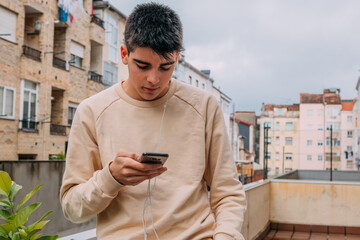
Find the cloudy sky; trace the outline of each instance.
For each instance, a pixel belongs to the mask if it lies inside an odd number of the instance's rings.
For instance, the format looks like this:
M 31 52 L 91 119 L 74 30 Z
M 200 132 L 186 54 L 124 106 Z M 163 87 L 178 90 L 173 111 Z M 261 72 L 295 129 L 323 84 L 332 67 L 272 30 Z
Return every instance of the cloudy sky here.
M 357 94 L 355 88 L 360 72 L 360 0 L 354 0 L 250 0 L 171 0 L 167 1 L 154 1 L 166 4 L 178 12 L 183 23 L 184 33 L 185 59 L 199 69 L 210 69 L 214 84 L 233 100 L 236 110 L 243 111 L 259 111 L 263 102 L 267 104 L 291 104 L 299 102 L 299 96 L 300 92 L 317 93 L 322 93 L 323 89 L 335 87 L 341 89 L 341 95 L 343 99 L 353 99 Z M 146 1 L 128 0 L 109 0 L 113 5 L 128 16 L 135 6 Z

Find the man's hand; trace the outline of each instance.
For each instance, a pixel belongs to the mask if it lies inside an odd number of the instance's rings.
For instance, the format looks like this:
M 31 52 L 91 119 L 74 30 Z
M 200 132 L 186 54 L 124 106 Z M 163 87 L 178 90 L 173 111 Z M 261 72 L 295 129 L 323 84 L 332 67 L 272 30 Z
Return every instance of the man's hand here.
M 112 175 L 118 182 L 124 185 L 130 185 L 134 186 L 137 185 L 145 180 L 153 178 L 160 175 L 168 169 L 160 164 L 145 164 L 139 162 L 140 157 L 134 153 L 130 153 L 123 150 L 119 150 L 114 161 L 110 163 L 109 168 Z

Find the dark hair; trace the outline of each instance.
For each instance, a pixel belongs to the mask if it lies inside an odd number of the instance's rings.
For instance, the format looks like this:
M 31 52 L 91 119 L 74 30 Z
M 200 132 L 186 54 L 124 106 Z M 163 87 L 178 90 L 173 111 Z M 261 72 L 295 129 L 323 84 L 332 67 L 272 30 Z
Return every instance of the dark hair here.
M 128 55 L 138 47 L 149 47 L 158 54 L 167 59 L 170 53 L 183 51 L 182 41 L 183 35 L 181 22 L 179 16 L 170 8 L 164 5 L 156 3 L 146 3 L 137 5 L 134 10 L 127 19 L 125 29 L 125 44 L 128 50 Z

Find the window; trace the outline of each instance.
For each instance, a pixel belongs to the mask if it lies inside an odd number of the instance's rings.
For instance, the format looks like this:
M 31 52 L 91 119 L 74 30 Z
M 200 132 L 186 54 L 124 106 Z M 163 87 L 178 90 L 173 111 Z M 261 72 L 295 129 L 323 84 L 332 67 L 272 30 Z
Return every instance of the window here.
M 347 152 L 352 152 L 352 146 L 347 146 Z
M 107 14 L 106 16 L 105 33 L 106 34 L 105 37 L 106 42 L 109 44 L 109 52 L 108 57 L 109 55 L 109 60 L 115 63 L 118 63 L 118 22 L 115 17 L 114 18 L 111 14 Z
M 323 131 L 323 125 L 318 125 L 318 131 Z
M 307 110 L 307 116 L 313 116 L 313 111 L 311 110 Z
M 335 147 L 340 147 L 340 143 L 341 143 L 340 139 L 333 139 L 333 141 L 332 146 Z M 330 146 L 330 137 L 326 137 L 326 146 Z
M 352 116 L 347 116 L 347 121 L 348 123 L 352 123 L 352 118 L 353 120 Z
M 286 125 L 286 130 L 293 130 L 293 123 L 291 122 L 287 122 Z
M 307 130 L 311 131 L 313 129 L 311 124 L 308 124 L 307 126 Z
M 292 171 L 292 168 L 285 168 L 285 172 L 288 172 Z
M 69 102 L 68 109 L 68 125 L 71 125 L 76 111 L 78 104 L 73 103 Z
M 264 127 L 269 128 L 270 130 L 271 126 L 271 122 L 265 122 L 264 125 Z
M 307 140 L 307 146 L 312 146 L 312 140 Z
M 196 87 L 199 87 L 199 80 L 196 80 Z
M 276 127 L 275 128 L 276 130 L 280 130 L 280 122 L 276 122 Z
M 3 118 L 14 119 L 15 103 L 15 89 L 10 87 L 2 86 L 0 84 L 0 117 Z
M 330 131 L 331 125 L 332 127 L 333 132 L 340 131 L 340 123 L 338 122 L 330 122 L 326 123 L 326 130 L 329 131 Z
M 0 6 L 0 14 L 1 18 L 0 25 L 0 38 L 2 38 L 15 43 L 16 41 L 16 28 L 17 18 L 17 14 L 7 9 Z
M 70 64 L 74 66 L 82 68 L 81 67 L 83 66 L 84 50 L 84 46 L 81 45 L 73 41 L 71 41 L 70 50 L 71 55 Z
M 323 111 L 324 110 L 320 109 L 318 111 L 318 116 L 323 116 Z
M 276 145 L 279 145 L 280 143 L 280 139 L 277 135 L 276 140 Z
M 276 152 L 275 157 L 276 160 L 279 160 L 280 159 L 280 155 L 279 152 Z
M 38 88 L 38 84 L 27 80 L 23 80 L 22 83 L 22 98 L 21 115 L 22 119 L 20 121 L 20 128 L 22 129 L 26 129 L 37 130 L 37 124 L 36 120 L 37 112 L 37 108 Z
M 292 145 L 293 143 L 293 138 L 291 137 L 286 137 L 285 140 L 285 145 Z
M 110 63 L 104 62 L 104 82 L 105 88 L 109 88 L 108 87 L 113 85 L 118 82 L 118 68 Z
M 270 160 L 271 158 L 271 153 L 269 151 L 266 156 L 266 159 Z
M 206 90 L 205 89 L 205 85 L 206 84 L 202 83 L 202 89 Z
M 292 160 L 293 158 L 292 153 L 285 153 L 285 160 Z
M 323 159 L 323 155 L 318 155 L 318 161 L 322 161 Z
M 271 137 L 267 137 L 266 136 L 265 141 L 267 144 L 271 144 Z
M 307 160 L 310 161 L 312 160 L 312 155 L 307 155 Z
M 319 146 L 323 146 L 323 140 L 318 140 L 317 146 L 318 145 Z
M 189 84 L 192 85 L 192 76 L 189 76 Z
M 279 173 L 279 167 L 276 167 L 275 170 L 275 175 L 278 175 Z
M 352 138 L 353 136 L 353 131 L 347 131 L 347 136 L 348 138 Z
M 284 109 L 280 108 L 278 110 L 278 116 L 282 116 L 283 114 L 283 110 Z

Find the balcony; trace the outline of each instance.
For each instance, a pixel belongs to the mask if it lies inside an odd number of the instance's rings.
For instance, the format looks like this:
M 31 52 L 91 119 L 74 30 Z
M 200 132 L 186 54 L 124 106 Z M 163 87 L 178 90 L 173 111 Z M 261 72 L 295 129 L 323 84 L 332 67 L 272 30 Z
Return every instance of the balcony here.
M 103 76 L 92 71 L 89 71 L 88 79 L 91 80 L 95 81 L 99 83 L 103 83 Z
M 40 55 L 41 57 L 41 51 L 30 47 L 26 45 L 23 45 L 23 56 L 25 56 L 33 59 L 37 61 L 41 61 Z
M 67 134 L 67 126 L 55 124 L 52 124 L 51 122 L 50 127 L 50 134 L 53 135 L 59 135 L 66 136 Z
M 19 120 L 20 124 L 20 130 L 28 132 L 38 132 L 38 127 L 37 129 L 38 123 L 38 122 L 30 120 Z
M 104 21 L 95 15 L 93 13 L 91 16 L 91 22 L 95 23 L 96 24 L 102 28 L 104 29 Z
M 53 57 L 53 66 L 67 71 L 69 70 L 69 66 L 67 62 L 65 60 L 55 57 Z
M 247 198 L 248 206 L 243 225 L 242 232 L 245 238 L 249 240 L 277 239 L 360 239 L 360 222 L 359 218 L 360 214 L 360 171 L 337 171 L 333 172 L 333 177 L 334 181 L 329 181 L 330 171 L 297 170 L 280 176 L 267 181 L 260 181 L 256 183 L 251 183 L 244 186 Z

